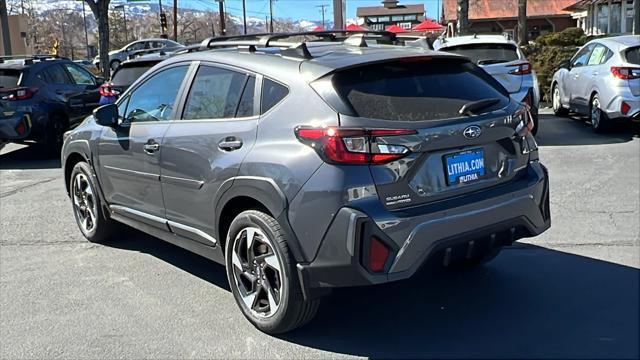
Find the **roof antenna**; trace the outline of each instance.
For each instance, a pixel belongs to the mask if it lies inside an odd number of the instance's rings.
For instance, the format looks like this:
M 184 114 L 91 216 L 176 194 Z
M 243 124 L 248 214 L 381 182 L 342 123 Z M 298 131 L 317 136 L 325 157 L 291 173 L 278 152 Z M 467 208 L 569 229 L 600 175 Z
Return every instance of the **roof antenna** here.
M 365 34 L 355 34 L 351 36 L 344 40 L 343 44 L 346 45 L 360 47 L 368 47 L 368 46 L 365 39 Z
M 477 33 L 474 33 L 473 38 L 476 39 L 477 39 Z

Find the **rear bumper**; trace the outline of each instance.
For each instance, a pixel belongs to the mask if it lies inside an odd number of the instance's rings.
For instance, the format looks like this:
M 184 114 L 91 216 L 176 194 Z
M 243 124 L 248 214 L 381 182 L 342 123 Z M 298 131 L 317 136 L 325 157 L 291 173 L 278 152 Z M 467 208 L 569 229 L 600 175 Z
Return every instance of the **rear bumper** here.
M 30 137 L 33 127 L 32 118 L 30 114 L 24 113 L 16 113 L 9 117 L 0 117 L 0 140 L 9 141 L 15 141 L 28 139 Z
M 625 94 L 615 96 L 607 105 L 606 109 L 604 109 L 606 113 L 608 118 L 614 120 L 620 120 L 624 121 L 630 119 L 634 121 L 640 121 L 640 97 L 632 95 L 630 92 Z M 621 112 L 622 102 L 626 103 L 630 106 L 630 110 L 624 114 Z
M 549 197 L 549 183 L 547 171 L 540 163 L 534 162 L 528 167 L 526 175 L 501 189 L 493 189 L 490 197 L 485 196 L 480 202 L 470 195 L 467 204 L 430 211 L 426 206 L 424 212 L 407 216 L 388 212 L 381 217 L 379 212 L 373 217 L 360 210 L 344 207 L 337 214 L 325 235 L 315 259 L 309 263 L 298 264 L 297 268 L 306 296 L 314 297 L 333 287 L 356 286 L 384 283 L 409 278 L 426 263 L 432 261 L 449 262 L 458 258 L 473 257 L 486 252 L 489 248 L 508 245 L 521 238 L 536 236 L 550 227 Z M 381 239 L 389 248 L 390 255 L 382 272 L 373 274 L 363 266 L 371 236 Z

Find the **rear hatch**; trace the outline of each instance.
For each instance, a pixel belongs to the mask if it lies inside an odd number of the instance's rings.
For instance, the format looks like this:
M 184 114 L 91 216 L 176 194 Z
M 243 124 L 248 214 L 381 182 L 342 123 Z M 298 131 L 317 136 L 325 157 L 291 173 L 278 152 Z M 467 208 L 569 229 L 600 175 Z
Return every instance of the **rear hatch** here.
M 623 57 L 627 63 L 633 66 L 629 68 L 629 77 L 628 81 L 632 94 L 636 96 L 640 96 L 640 46 L 636 46 L 623 50 Z
M 19 95 L 24 96 L 25 89 L 20 88 L 20 84 L 23 72 L 17 69 L 0 69 L 0 117 L 8 117 L 13 115 L 13 111 L 17 101 L 22 99 L 17 96 Z
M 370 161 L 370 169 L 381 201 L 388 209 L 397 209 L 419 205 L 476 191 L 508 182 L 516 177 L 528 165 L 528 154 L 524 151 L 523 136 L 528 119 L 523 106 L 511 101 L 509 95 L 499 83 L 476 66 L 462 58 L 456 59 L 433 58 L 411 59 L 366 65 L 341 71 L 330 77 L 339 98 L 350 108 L 339 116 L 341 129 L 388 129 L 383 131 L 368 130 L 371 153 L 395 153 L 403 155 L 395 161 Z M 360 146 L 362 140 L 356 137 L 342 139 L 349 151 Z M 469 111 L 461 116 L 460 109 L 475 102 Z
M 523 62 L 519 57 L 517 48 L 515 45 L 507 43 L 475 43 L 441 48 L 440 50 L 461 55 L 468 57 L 471 61 L 480 66 L 497 80 L 511 93 L 519 92 L 524 78 L 519 73 L 519 67 Z
M 135 61 L 137 62 L 126 63 L 122 64 L 114 74 L 111 81 L 111 90 L 117 94 L 121 94 L 148 70 L 160 61 Z

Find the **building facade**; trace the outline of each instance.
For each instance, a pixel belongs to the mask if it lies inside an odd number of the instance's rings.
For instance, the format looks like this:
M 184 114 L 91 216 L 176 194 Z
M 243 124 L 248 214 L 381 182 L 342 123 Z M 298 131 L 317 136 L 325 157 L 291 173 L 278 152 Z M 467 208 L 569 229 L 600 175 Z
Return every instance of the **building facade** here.
M 572 12 L 572 16 L 577 22 L 577 26 L 582 28 L 587 35 L 620 34 L 627 34 L 632 32 L 634 12 L 633 9 L 633 0 L 581 0 L 564 9 Z
M 358 18 L 358 23 L 372 30 L 383 30 L 392 25 L 396 25 L 404 29 L 409 30 L 424 20 L 425 16 L 425 11 L 424 4 L 403 5 L 397 0 L 383 0 L 382 6 L 368 7 L 358 7 L 356 14 Z
M 517 39 L 517 30 L 518 0 L 471 0 L 469 4 L 469 17 L 470 31 L 477 34 L 506 33 Z M 561 31 L 566 28 L 576 26 L 577 21 L 572 16 L 572 12 L 565 9 L 576 2 L 576 0 L 527 0 L 527 25 L 528 39 L 534 39 L 539 36 L 547 33 Z M 457 0 L 443 0 L 445 21 L 455 27 L 457 16 Z
M 11 50 L 13 55 L 29 55 L 33 54 L 33 45 L 28 36 L 29 27 L 29 19 L 27 15 L 23 14 L 17 15 L 9 15 L 8 18 L 9 32 L 11 40 Z M 0 25 L 0 56 L 5 56 L 4 46 L 2 32 L 2 28 Z

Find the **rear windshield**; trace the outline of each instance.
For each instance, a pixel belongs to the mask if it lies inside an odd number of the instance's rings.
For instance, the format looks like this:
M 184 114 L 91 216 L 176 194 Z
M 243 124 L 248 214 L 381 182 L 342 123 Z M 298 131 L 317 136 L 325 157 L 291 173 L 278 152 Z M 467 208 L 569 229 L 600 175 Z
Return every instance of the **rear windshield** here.
M 15 70 L 0 69 L 0 88 L 12 88 L 17 87 L 21 76 L 21 71 Z
M 465 45 L 447 47 L 440 50 L 444 51 L 454 53 L 468 57 L 473 62 L 477 64 L 488 64 L 513 61 L 519 59 L 516 46 L 509 44 L 471 44 Z
M 640 65 L 640 47 L 632 47 L 634 48 L 630 48 L 625 51 L 625 57 L 626 61 L 633 64 Z
M 129 86 L 145 73 L 148 70 L 157 63 L 144 63 L 142 64 L 138 64 L 135 66 L 124 66 L 118 69 L 118 70 L 114 75 L 112 79 L 112 84 L 119 86 Z
M 500 98 L 499 102 L 483 110 L 487 112 L 507 106 L 509 99 L 508 92 L 494 79 L 481 69 L 469 62 L 449 59 L 422 62 L 392 62 L 350 69 L 336 74 L 333 79 L 334 85 L 341 97 L 350 103 L 357 116 L 376 119 L 403 121 L 411 121 L 432 120 L 459 117 L 459 109 L 467 102 L 490 98 Z

